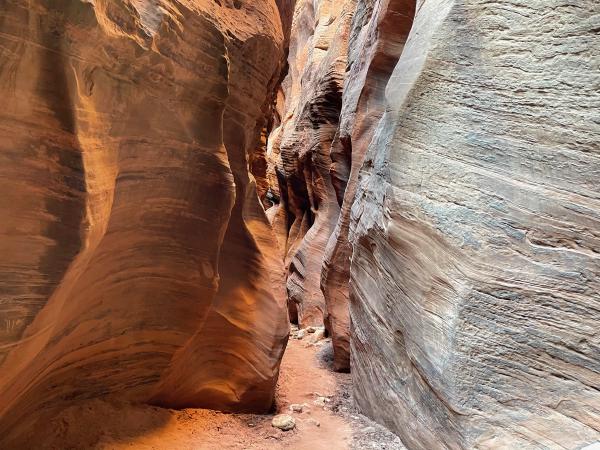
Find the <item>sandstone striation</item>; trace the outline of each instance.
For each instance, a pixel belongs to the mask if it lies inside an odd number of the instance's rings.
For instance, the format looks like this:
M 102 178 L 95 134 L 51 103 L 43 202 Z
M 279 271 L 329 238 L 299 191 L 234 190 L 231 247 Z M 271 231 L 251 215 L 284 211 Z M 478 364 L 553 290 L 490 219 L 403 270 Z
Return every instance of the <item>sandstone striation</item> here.
M 302 327 L 323 324 L 325 301 L 320 286 L 324 251 L 339 214 L 338 192 L 331 175 L 331 146 L 337 131 L 342 102 L 343 79 L 346 68 L 347 45 L 353 10 L 353 2 L 298 0 L 295 6 L 289 50 L 289 72 L 283 82 L 277 106 L 277 119 L 269 136 L 268 151 L 268 173 L 274 205 L 268 212 L 277 235 L 287 270 L 287 293 L 291 319 Z
M 263 177 L 262 160 L 258 165 L 259 178 L 270 184 L 270 193 L 276 204 L 269 213 L 285 252 L 289 306 L 292 318 L 303 326 L 324 321 L 334 345 L 334 367 L 338 370 L 349 370 L 350 328 L 348 306 L 351 248 L 348 238 L 350 211 L 355 195 L 359 171 L 377 123 L 383 114 L 385 86 L 400 55 L 414 16 L 415 2 L 403 0 L 322 2 L 297 2 L 294 18 L 289 59 L 290 71 L 283 84 L 282 96 L 285 100 L 279 105 L 278 120 L 269 138 L 267 163 L 271 176 Z
M 44 420 L 66 404 L 116 393 L 122 399 L 175 407 L 201 406 L 227 410 L 267 411 L 271 406 L 279 364 L 288 333 L 285 302 L 273 293 L 283 289 L 281 259 L 248 167 L 270 107 L 284 57 L 284 34 L 275 0 L 93 0 L 1 0 L 0 5 L 0 90 L 4 99 L 0 117 L 1 262 L 0 267 L 0 434 L 4 449 L 15 444 L 37 420 Z M 291 3 L 283 0 L 278 7 L 288 12 Z
M 350 366 L 350 329 L 348 305 L 350 268 L 352 249 L 348 236 L 351 207 L 354 201 L 359 173 L 378 122 L 384 111 L 384 95 L 387 82 L 403 49 L 415 12 L 414 0 L 388 0 L 384 1 L 360 0 L 356 6 L 349 46 L 349 63 L 344 87 L 339 129 L 331 149 L 332 166 L 331 173 L 344 189 L 339 191 L 342 198 L 340 215 L 326 249 L 321 283 L 326 303 L 326 323 L 334 345 L 334 367 L 338 370 L 348 370 Z
M 351 216 L 351 238 L 354 248 L 351 267 L 352 370 L 357 402 L 364 412 L 395 430 L 410 449 L 509 448 L 580 448 L 600 438 L 600 134 L 599 6 L 596 1 L 537 1 L 429 0 L 419 2 L 411 33 L 387 86 L 385 112 L 377 125 L 361 173 Z
M 335 370 L 351 372 L 359 410 L 395 431 L 409 449 L 576 449 L 600 440 L 600 9 L 595 0 L 508 0 L 81 0 L 0 0 L 0 193 L 0 448 L 23 448 L 30 431 L 62 410 L 78 411 L 90 402 L 144 403 L 174 408 L 203 407 L 227 411 L 270 411 L 290 319 L 302 328 L 291 336 L 320 346 L 326 331 L 332 337 Z M 273 426 L 291 431 L 294 418 L 277 416 Z M 316 393 L 314 405 L 324 407 L 331 399 Z M 302 404 L 293 403 L 291 412 L 302 413 Z

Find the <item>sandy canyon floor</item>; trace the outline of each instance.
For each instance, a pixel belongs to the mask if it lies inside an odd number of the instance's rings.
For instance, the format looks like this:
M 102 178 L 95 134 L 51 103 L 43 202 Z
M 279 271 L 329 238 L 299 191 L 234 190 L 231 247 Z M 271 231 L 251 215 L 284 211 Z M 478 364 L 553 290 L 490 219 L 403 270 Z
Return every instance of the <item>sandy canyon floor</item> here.
M 335 373 L 330 368 L 332 351 L 330 339 L 325 339 L 312 344 L 310 334 L 301 340 L 296 338 L 297 332 L 293 330 L 283 361 L 277 390 L 276 411 L 273 415 L 227 414 L 201 409 L 171 410 L 148 406 L 125 404 L 117 399 L 92 401 L 68 409 L 54 419 L 42 433 L 36 433 L 35 448 L 70 449 L 296 449 L 303 450 L 371 449 L 400 450 L 404 448 L 398 437 L 356 412 L 352 404 L 351 379 L 349 374 Z M 290 414 L 296 421 L 295 429 L 285 432 L 273 427 L 271 421 L 274 414 Z M 303 405 L 302 412 L 292 412 L 289 407 L 293 405 Z

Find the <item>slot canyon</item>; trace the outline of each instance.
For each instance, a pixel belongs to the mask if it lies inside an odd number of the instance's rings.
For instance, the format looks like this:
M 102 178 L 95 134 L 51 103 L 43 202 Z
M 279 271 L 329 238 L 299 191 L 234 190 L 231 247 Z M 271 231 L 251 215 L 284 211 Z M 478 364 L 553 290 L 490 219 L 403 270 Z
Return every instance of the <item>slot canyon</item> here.
M 459 450 L 463 449 L 600 450 L 600 3 L 596 0 L 0 0 L 0 449 L 337 449 Z

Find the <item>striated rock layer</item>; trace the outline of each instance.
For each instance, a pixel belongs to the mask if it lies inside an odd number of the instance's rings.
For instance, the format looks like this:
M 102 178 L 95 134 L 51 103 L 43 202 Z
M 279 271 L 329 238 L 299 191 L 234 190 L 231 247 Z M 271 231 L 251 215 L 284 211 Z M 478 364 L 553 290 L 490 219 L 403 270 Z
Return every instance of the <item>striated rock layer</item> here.
M 331 146 L 337 131 L 342 102 L 342 90 L 347 61 L 348 38 L 353 10 L 353 2 L 298 0 L 295 5 L 289 51 L 289 72 L 283 82 L 277 106 L 277 114 L 269 137 L 267 157 L 267 178 L 269 182 L 269 197 L 275 204 L 268 212 L 277 235 L 287 271 L 287 294 L 291 320 L 303 326 L 322 324 L 326 304 L 320 286 L 323 257 L 328 240 L 335 226 L 339 213 L 340 187 L 336 185 L 331 174 Z
M 334 343 L 334 368 L 347 371 L 350 367 L 350 329 L 348 305 L 350 268 L 352 249 L 348 237 L 351 208 L 355 197 L 359 173 L 378 122 L 384 111 L 384 95 L 387 82 L 401 53 L 412 24 L 415 10 L 414 0 L 360 0 L 356 6 L 349 47 L 349 62 L 344 89 L 339 129 L 331 150 L 333 164 L 331 172 L 345 188 L 339 217 L 326 249 L 321 283 L 327 307 L 326 324 Z
M 285 303 L 272 293 L 281 287 L 281 266 L 277 244 L 256 193 L 256 183 L 247 170 L 280 76 L 284 36 L 275 0 L 94 0 L 0 0 L 0 90 L 4 99 L 0 117 L 0 234 L 0 435 L 4 448 L 14 445 L 36 420 L 43 420 L 66 403 L 116 393 L 122 398 L 174 407 L 202 406 L 228 410 L 266 411 L 271 407 L 279 363 L 288 333 Z M 278 7 L 287 12 L 292 2 L 282 1 Z
M 292 27 L 289 60 L 290 71 L 283 84 L 276 122 L 269 137 L 266 176 L 262 159 L 257 162 L 258 179 L 266 180 L 263 197 L 275 202 L 269 213 L 283 249 L 287 268 L 287 288 L 291 318 L 302 326 L 324 322 L 332 337 L 334 348 L 334 367 L 338 370 L 349 370 L 350 330 L 348 305 L 351 247 L 348 237 L 350 210 L 354 200 L 359 172 L 377 123 L 383 114 L 385 86 L 400 55 L 414 16 L 415 2 L 404 0 L 350 0 L 342 2 L 322 1 L 297 2 Z
M 335 369 L 352 370 L 357 402 L 362 411 L 396 431 L 410 449 L 513 448 L 579 448 L 600 438 L 600 105 L 600 10 L 595 1 L 369 0 L 0 0 L 0 84 L 4 105 L 0 113 L 0 375 L 0 447 L 21 447 L 31 429 L 71 403 L 116 393 L 121 399 L 174 407 L 199 406 L 231 411 L 265 411 L 271 408 L 279 364 L 288 333 L 287 314 L 302 326 L 325 324 L 333 339 Z M 288 74 L 280 85 L 288 45 Z
M 599 7 L 597 1 L 540 1 L 428 0 L 419 2 L 412 30 L 387 86 L 385 112 L 376 129 L 364 163 L 351 216 L 351 240 L 354 246 L 351 268 L 352 369 L 357 401 L 363 411 L 395 430 L 410 449 L 479 448 L 576 449 L 600 439 L 600 118 Z

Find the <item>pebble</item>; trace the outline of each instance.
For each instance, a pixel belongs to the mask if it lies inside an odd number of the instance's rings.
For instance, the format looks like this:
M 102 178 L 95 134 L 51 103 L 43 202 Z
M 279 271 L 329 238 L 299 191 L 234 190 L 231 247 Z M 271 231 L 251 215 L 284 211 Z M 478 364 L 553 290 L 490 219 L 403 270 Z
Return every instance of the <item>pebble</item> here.
M 304 338 L 306 334 L 306 330 L 299 330 L 296 335 L 296 338 L 300 340 Z
M 318 420 L 311 418 L 309 419 L 307 419 L 306 422 L 313 425 L 317 427 L 320 427 L 320 422 Z
M 317 399 L 313 401 L 314 404 L 320 406 L 325 406 L 325 404 L 330 402 L 331 401 L 327 398 L 325 397 L 318 397 Z
M 318 328 L 313 334 L 311 340 L 314 344 L 315 343 L 325 338 L 325 329 L 323 328 Z
M 302 413 L 305 405 L 301 404 L 291 404 L 289 408 L 292 412 Z
M 279 429 L 283 431 L 287 431 L 292 430 L 295 426 L 295 421 L 293 417 L 289 415 L 285 414 L 281 414 L 273 417 L 272 422 L 272 426 Z

